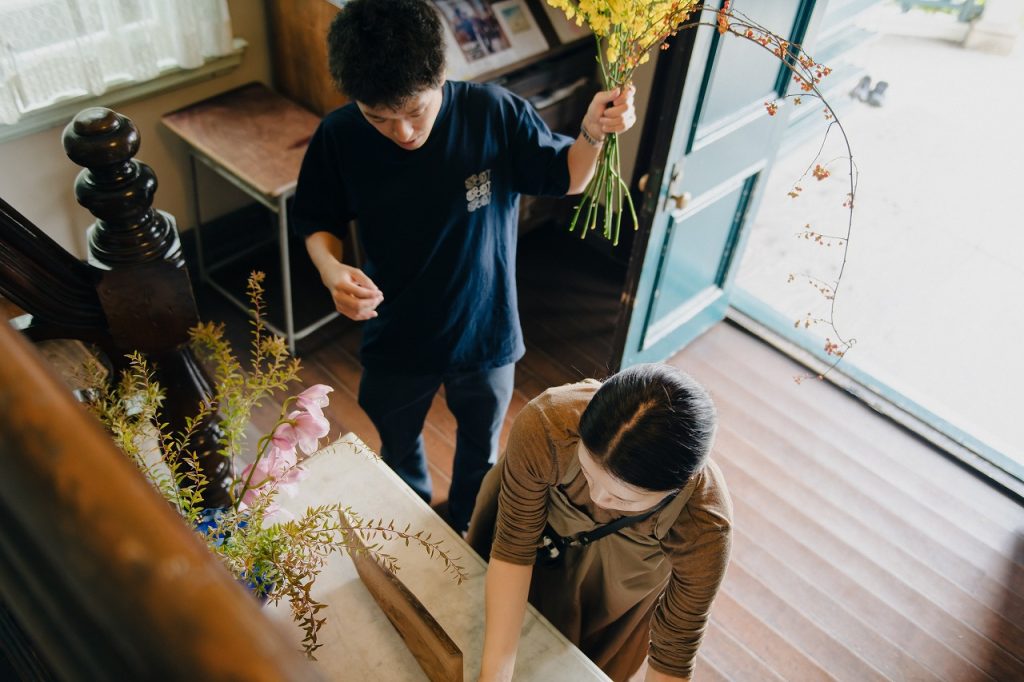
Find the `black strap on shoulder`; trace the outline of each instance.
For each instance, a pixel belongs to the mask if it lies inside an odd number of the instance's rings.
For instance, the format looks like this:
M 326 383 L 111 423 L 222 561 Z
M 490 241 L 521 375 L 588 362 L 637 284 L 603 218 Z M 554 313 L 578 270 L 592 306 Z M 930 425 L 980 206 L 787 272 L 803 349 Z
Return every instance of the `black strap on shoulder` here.
M 626 527 L 640 522 L 650 517 L 664 508 L 677 496 L 679 491 L 676 491 L 668 496 L 652 509 L 642 514 L 622 517 L 610 523 L 598 527 L 589 531 L 565 538 L 567 544 L 571 546 L 585 546 L 610 534 L 618 531 Z

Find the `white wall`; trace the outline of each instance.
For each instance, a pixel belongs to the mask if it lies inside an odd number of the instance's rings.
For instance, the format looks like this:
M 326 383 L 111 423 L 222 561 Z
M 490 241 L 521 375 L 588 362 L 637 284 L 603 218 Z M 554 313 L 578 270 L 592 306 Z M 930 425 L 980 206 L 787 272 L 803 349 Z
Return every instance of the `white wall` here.
M 271 68 L 264 5 L 261 0 L 228 0 L 235 36 L 244 38 L 248 43 L 241 65 L 223 76 L 163 93 L 147 99 L 116 106 L 116 110 L 133 120 L 141 133 L 141 148 L 136 158 L 154 167 L 159 183 L 154 205 L 177 217 L 179 229 L 191 228 L 193 212 L 188 159 L 183 143 L 159 123 L 163 114 L 251 81 L 271 82 Z M 0 144 L 0 196 L 76 256 L 84 259 L 86 252 L 85 231 L 94 218 L 74 200 L 73 183 L 80 169 L 65 157 L 61 141 L 62 125 Z M 245 197 L 225 182 L 204 182 L 203 201 L 204 220 L 234 209 L 248 202 Z

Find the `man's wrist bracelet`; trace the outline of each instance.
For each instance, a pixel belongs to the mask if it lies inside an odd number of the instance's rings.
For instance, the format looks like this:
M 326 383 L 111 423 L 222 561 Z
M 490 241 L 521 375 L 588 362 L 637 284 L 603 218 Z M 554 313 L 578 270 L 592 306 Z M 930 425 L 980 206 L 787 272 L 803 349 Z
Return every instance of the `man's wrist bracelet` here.
M 601 148 L 604 142 L 604 138 L 599 140 L 590 135 L 585 126 L 585 124 L 581 124 L 580 133 L 584 140 L 590 145 L 596 148 Z

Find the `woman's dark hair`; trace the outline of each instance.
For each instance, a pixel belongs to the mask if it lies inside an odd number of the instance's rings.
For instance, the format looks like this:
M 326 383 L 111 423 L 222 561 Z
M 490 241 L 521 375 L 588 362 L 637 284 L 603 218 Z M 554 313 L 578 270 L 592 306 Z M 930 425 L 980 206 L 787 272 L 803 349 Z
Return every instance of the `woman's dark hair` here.
M 350 98 L 372 107 L 382 106 L 396 108 L 424 90 L 440 86 L 443 81 L 445 68 L 445 46 L 440 18 L 433 6 L 423 0 L 351 0 L 335 17 L 328 32 L 328 60 L 330 72 L 338 88 Z
M 681 488 L 704 464 L 710 451 L 717 423 L 716 409 L 707 391 L 686 373 L 666 364 L 643 364 L 628 368 L 609 378 L 596 393 L 582 415 L 579 429 L 582 442 L 598 464 L 621 481 L 645 490 L 660 491 Z

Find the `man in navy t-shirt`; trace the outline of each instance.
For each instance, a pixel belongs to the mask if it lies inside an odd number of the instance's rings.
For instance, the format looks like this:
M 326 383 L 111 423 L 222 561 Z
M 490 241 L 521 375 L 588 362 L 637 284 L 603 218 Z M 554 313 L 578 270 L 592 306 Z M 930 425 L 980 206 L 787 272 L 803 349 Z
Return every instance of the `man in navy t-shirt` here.
M 428 410 L 440 386 L 459 426 L 448 506 L 454 527 L 467 528 L 481 480 L 496 458 L 499 432 L 511 397 L 515 362 L 525 351 L 516 308 L 515 255 L 520 194 L 559 196 L 581 192 L 592 176 L 605 134 L 627 130 L 635 121 L 631 90 L 598 92 L 588 109 L 577 140 L 552 133 L 529 103 L 499 87 L 444 80 L 444 40 L 438 11 L 424 0 L 352 0 L 339 12 L 327 36 L 332 77 L 353 102 L 327 115 L 312 138 L 303 163 L 291 215 L 294 228 L 306 237 L 307 249 L 339 312 L 354 320 L 365 320 L 361 352 L 363 371 L 358 400 L 381 434 L 383 459 L 423 498 L 430 501 L 431 486 L 421 433 Z M 341 263 L 341 236 L 351 219 L 357 219 L 367 258 L 364 271 Z

